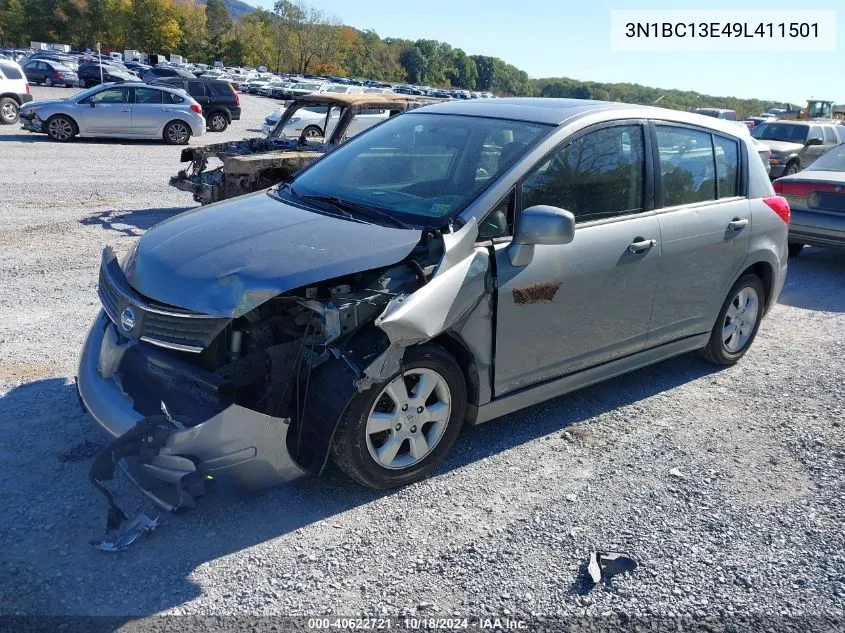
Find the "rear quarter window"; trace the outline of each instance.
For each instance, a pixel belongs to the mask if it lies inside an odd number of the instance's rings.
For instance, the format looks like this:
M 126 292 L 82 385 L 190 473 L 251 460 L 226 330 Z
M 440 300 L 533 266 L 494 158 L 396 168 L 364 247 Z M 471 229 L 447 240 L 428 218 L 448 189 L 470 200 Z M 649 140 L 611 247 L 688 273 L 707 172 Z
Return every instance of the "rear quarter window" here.
M 233 91 L 230 84 L 226 82 L 209 82 L 207 85 L 210 91 L 213 96 L 222 97 L 231 97 Z
M 185 102 L 185 98 L 175 93 L 169 92 L 164 92 L 164 103 L 180 104 Z
M 17 79 L 23 79 L 23 74 L 14 66 L 10 64 L 0 62 L 0 72 L 5 78 L 14 80 Z

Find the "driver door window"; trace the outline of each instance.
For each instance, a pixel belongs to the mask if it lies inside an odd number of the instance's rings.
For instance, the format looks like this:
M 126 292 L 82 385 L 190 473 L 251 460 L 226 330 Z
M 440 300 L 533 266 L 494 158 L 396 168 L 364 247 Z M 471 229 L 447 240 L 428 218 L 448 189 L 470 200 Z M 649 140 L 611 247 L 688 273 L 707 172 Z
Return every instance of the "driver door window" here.
M 84 100 L 84 103 L 89 104 L 111 104 L 128 103 L 128 89 L 120 88 L 114 88 L 110 89 L 107 89 L 94 94 Z
M 621 125 L 602 128 L 584 135 L 567 144 L 542 162 L 537 170 L 526 179 L 522 186 L 522 208 L 538 205 L 549 205 L 571 211 L 579 223 L 642 212 L 644 208 L 643 194 L 645 169 L 643 133 L 641 125 Z

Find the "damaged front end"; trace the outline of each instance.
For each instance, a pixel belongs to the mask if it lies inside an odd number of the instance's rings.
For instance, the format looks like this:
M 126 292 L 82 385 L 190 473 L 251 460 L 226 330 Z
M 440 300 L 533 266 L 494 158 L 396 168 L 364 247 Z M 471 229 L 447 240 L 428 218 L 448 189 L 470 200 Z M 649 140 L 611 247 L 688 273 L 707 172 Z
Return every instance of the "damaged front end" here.
M 45 129 L 41 120 L 38 116 L 38 111 L 34 108 L 30 109 L 22 109 L 19 113 L 19 118 L 22 129 L 32 132 L 39 133 L 45 132 Z
M 212 203 L 267 188 L 286 180 L 295 172 L 325 153 L 324 143 L 276 138 L 255 138 L 181 150 L 180 160 L 191 164 L 170 179 L 170 185 L 178 189 L 192 193 L 194 200 L 203 204 Z M 219 165 L 209 169 L 209 159 L 218 159 Z

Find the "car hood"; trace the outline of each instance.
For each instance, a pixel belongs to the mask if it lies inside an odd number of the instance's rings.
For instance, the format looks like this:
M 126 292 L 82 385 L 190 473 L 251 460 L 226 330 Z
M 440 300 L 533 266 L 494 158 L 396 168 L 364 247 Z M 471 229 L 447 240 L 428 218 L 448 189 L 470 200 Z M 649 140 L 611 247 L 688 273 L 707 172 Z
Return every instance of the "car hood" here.
M 789 142 L 783 141 L 774 141 L 758 139 L 762 143 L 767 146 L 773 151 L 776 151 L 784 153 L 800 151 L 804 147 L 802 143 Z
M 282 292 L 340 276 L 392 265 L 408 256 L 420 240 L 421 231 L 380 226 L 311 211 L 287 204 L 263 191 L 184 212 L 159 224 L 140 238 L 124 264 L 125 277 L 138 292 L 155 301 L 214 316 L 238 317 Z
M 45 100 L 34 101 L 24 104 L 20 109 L 21 112 L 53 106 L 67 104 L 69 100 L 65 99 Z

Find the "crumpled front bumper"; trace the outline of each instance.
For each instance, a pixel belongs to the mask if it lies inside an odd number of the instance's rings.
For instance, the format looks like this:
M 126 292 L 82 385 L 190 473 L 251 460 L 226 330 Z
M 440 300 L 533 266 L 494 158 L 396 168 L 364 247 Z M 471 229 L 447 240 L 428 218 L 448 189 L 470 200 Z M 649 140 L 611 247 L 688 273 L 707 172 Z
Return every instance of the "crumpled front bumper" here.
M 38 117 L 36 112 L 28 115 L 24 113 L 20 113 L 20 120 L 22 129 L 32 132 L 40 133 L 44 131 L 41 120 Z
M 198 424 L 183 428 L 174 427 L 157 454 L 127 458 L 120 462 L 122 467 L 141 490 L 161 507 L 170 511 L 193 504 L 180 487 L 180 482 L 187 476 L 225 481 L 231 481 L 244 490 L 258 490 L 294 480 L 307 473 L 293 459 L 287 449 L 288 419 L 276 418 L 233 404 Z M 144 418 L 119 386 L 121 360 L 128 347 L 137 343 L 121 343 L 114 326 L 102 310 L 89 332 L 82 352 L 77 380 L 79 396 L 86 410 L 112 439 L 121 436 Z

